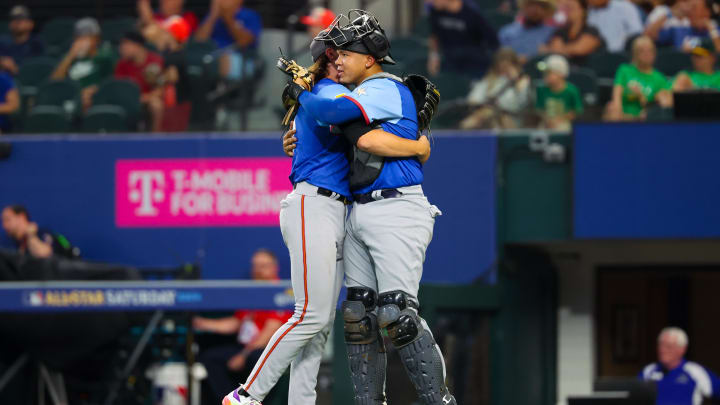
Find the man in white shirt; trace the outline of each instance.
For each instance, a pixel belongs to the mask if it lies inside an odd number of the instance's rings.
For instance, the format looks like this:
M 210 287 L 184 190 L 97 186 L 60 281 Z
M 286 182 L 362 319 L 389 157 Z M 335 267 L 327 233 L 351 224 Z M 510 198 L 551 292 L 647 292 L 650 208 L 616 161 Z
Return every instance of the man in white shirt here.
M 626 42 L 629 38 L 643 33 L 643 25 L 639 10 L 633 3 L 625 0 L 589 0 L 588 3 L 590 7 L 587 20 L 588 24 L 597 28 L 605 40 L 609 52 L 620 52 L 624 50 Z

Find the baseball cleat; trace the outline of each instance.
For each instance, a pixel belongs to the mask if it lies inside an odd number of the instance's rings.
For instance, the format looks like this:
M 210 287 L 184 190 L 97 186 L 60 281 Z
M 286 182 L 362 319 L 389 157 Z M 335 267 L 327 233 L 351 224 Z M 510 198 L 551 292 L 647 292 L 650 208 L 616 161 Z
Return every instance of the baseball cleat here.
M 260 401 L 248 396 L 243 396 L 238 393 L 243 388 L 241 387 L 234 390 L 223 398 L 222 405 L 262 405 Z

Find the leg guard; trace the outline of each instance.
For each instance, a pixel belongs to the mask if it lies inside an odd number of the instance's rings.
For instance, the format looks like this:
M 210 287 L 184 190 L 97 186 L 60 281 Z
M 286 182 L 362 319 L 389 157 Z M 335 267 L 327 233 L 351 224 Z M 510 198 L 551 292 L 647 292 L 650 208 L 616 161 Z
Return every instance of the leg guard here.
M 446 388 L 444 361 L 437 345 L 430 331 L 425 329 L 424 323 L 416 312 L 415 306 L 403 292 L 395 291 L 381 294 L 379 298 L 378 321 L 380 326 L 386 328 L 394 346 L 398 349 L 398 353 L 422 403 L 428 405 L 456 405 L 456 401 Z
M 379 331 L 376 317 L 372 312 L 377 304 L 377 295 L 372 289 L 348 287 L 347 300 L 342 303 L 345 338 L 349 359 L 351 375 L 354 388 L 356 405 L 373 405 L 385 403 L 385 380 L 386 358 L 384 343 Z

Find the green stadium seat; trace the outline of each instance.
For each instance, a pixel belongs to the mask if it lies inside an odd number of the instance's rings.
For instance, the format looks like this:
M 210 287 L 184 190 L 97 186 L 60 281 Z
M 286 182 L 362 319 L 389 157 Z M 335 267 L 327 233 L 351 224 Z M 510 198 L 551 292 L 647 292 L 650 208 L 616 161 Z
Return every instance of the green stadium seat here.
M 429 17 L 426 16 L 419 18 L 413 29 L 413 36 L 422 38 L 426 38 L 430 36 L 431 32 L 431 26 Z
M 122 107 L 125 110 L 127 125 L 131 130 L 135 129 L 140 118 L 141 107 L 140 102 L 140 90 L 136 83 L 128 80 L 122 80 L 112 79 L 102 84 L 93 97 L 93 105 L 114 105 Z
M 71 127 L 70 121 L 62 107 L 54 106 L 36 106 L 31 111 L 23 123 L 23 132 L 28 133 L 60 133 L 70 131 Z
M 646 120 L 649 122 L 659 122 L 670 121 L 674 120 L 674 110 L 671 108 L 665 108 L 656 105 L 648 107 L 647 112 Z
M 57 17 L 46 22 L 40 31 L 39 35 L 46 44 L 46 54 L 53 56 L 60 56 L 68 49 L 72 42 L 74 37 L 74 28 L 76 20 L 74 18 L 64 17 Z
M 567 80 L 576 86 L 580 92 L 584 103 L 587 106 L 595 106 L 598 102 L 598 80 L 594 71 L 586 68 L 572 68 Z
M 189 41 L 186 45 L 185 50 L 187 52 L 196 53 L 200 53 L 209 54 L 217 50 L 217 46 L 214 41 L 197 41 L 193 39 Z
M 416 59 L 420 56 L 427 56 L 428 52 L 428 48 L 427 39 L 412 37 L 403 37 L 399 38 L 396 38 L 391 41 L 391 47 L 390 51 L 392 58 L 398 62 L 407 63 L 412 60 Z
M 450 73 L 442 73 L 430 79 L 435 84 L 441 95 L 441 102 L 448 102 L 452 100 L 465 99 L 470 90 L 471 79 L 462 75 Z
M 616 73 L 620 65 L 624 63 L 629 63 L 630 59 L 628 55 L 624 53 L 616 53 L 606 52 L 597 52 L 588 56 L 585 66 L 595 71 L 598 78 L 609 79 L 614 79 Z
M 63 80 L 59 81 L 51 81 L 44 84 L 39 88 L 34 104 L 37 105 L 49 105 L 61 107 L 69 117 L 74 117 L 82 110 L 82 104 L 80 94 L 80 88 L 78 84 L 71 80 Z
M 20 67 L 17 79 L 21 94 L 31 96 L 37 94 L 38 88 L 41 84 L 48 80 L 56 66 L 56 62 L 54 59 L 47 57 L 36 57 L 25 60 Z
M 659 71 L 667 76 L 674 76 L 682 70 L 692 69 L 691 55 L 673 49 L 659 48 L 657 53 L 657 57 L 655 63 L 655 68 Z
M 126 32 L 136 29 L 137 23 L 137 19 L 130 17 L 119 17 L 102 21 L 102 39 L 115 45 L 117 45 Z
M 497 32 L 503 27 L 513 22 L 515 18 L 514 14 L 510 14 L 493 10 L 488 10 L 481 13 L 486 19 L 493 29 Z
M 82 132 L 95 133 L 124 132 L 129 130 L 127 117 L 123 107 L 116 105 L 96 105 L 89 108 L 83 120 L 82 127 Z
M 0 35 L 8 34 L 9 32 L 9 28 L 8 23 L 9 25 L 9 20 L 3 19 L 4 20 L 0 20 Z

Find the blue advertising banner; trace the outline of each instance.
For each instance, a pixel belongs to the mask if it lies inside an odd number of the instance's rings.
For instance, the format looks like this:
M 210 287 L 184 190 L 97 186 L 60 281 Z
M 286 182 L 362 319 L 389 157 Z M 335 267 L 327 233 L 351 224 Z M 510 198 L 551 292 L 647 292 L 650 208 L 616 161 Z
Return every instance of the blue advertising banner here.
M 80 248 L 84 259 L 144 267 L 175 266 L 187 262 L 199 262 L 205 279 L 248 279 L 251 254 L 258 248 L 268 248 L 279 256 L 282 278 L 289 278 L 289 262 L 278 225 L 279 202 L 292 186 L 288 180 L 290 160 L 281 153 L 280 133 L 265 134 L 109 135 L 105 136 L 73 135 L 2 137 L 13 144 L 10 159 L 0 161 L 0 206 L 24 204 L 39 226 L 62 234 Z M 437 133 L 434 139 L 432 156 L 426 167 L 424 188 L 429 199 L 444 212 L 437 218 L 434 237 L 428 251 L 423 282 L 463 283 L 480 278 L 492 281 L 495 256 L 495 167 L 496 137 L 481 133 Z M 13 243 L 3 233 L 0 237 L 0 246 L 12 247 Z
M 720 179 L 718 175 L 720 171 L 720 123 L 610 124 L 576 124 L 574 135 L 574 236 L 581 239 L 594 238 L 712 238 L 720 236 Z

